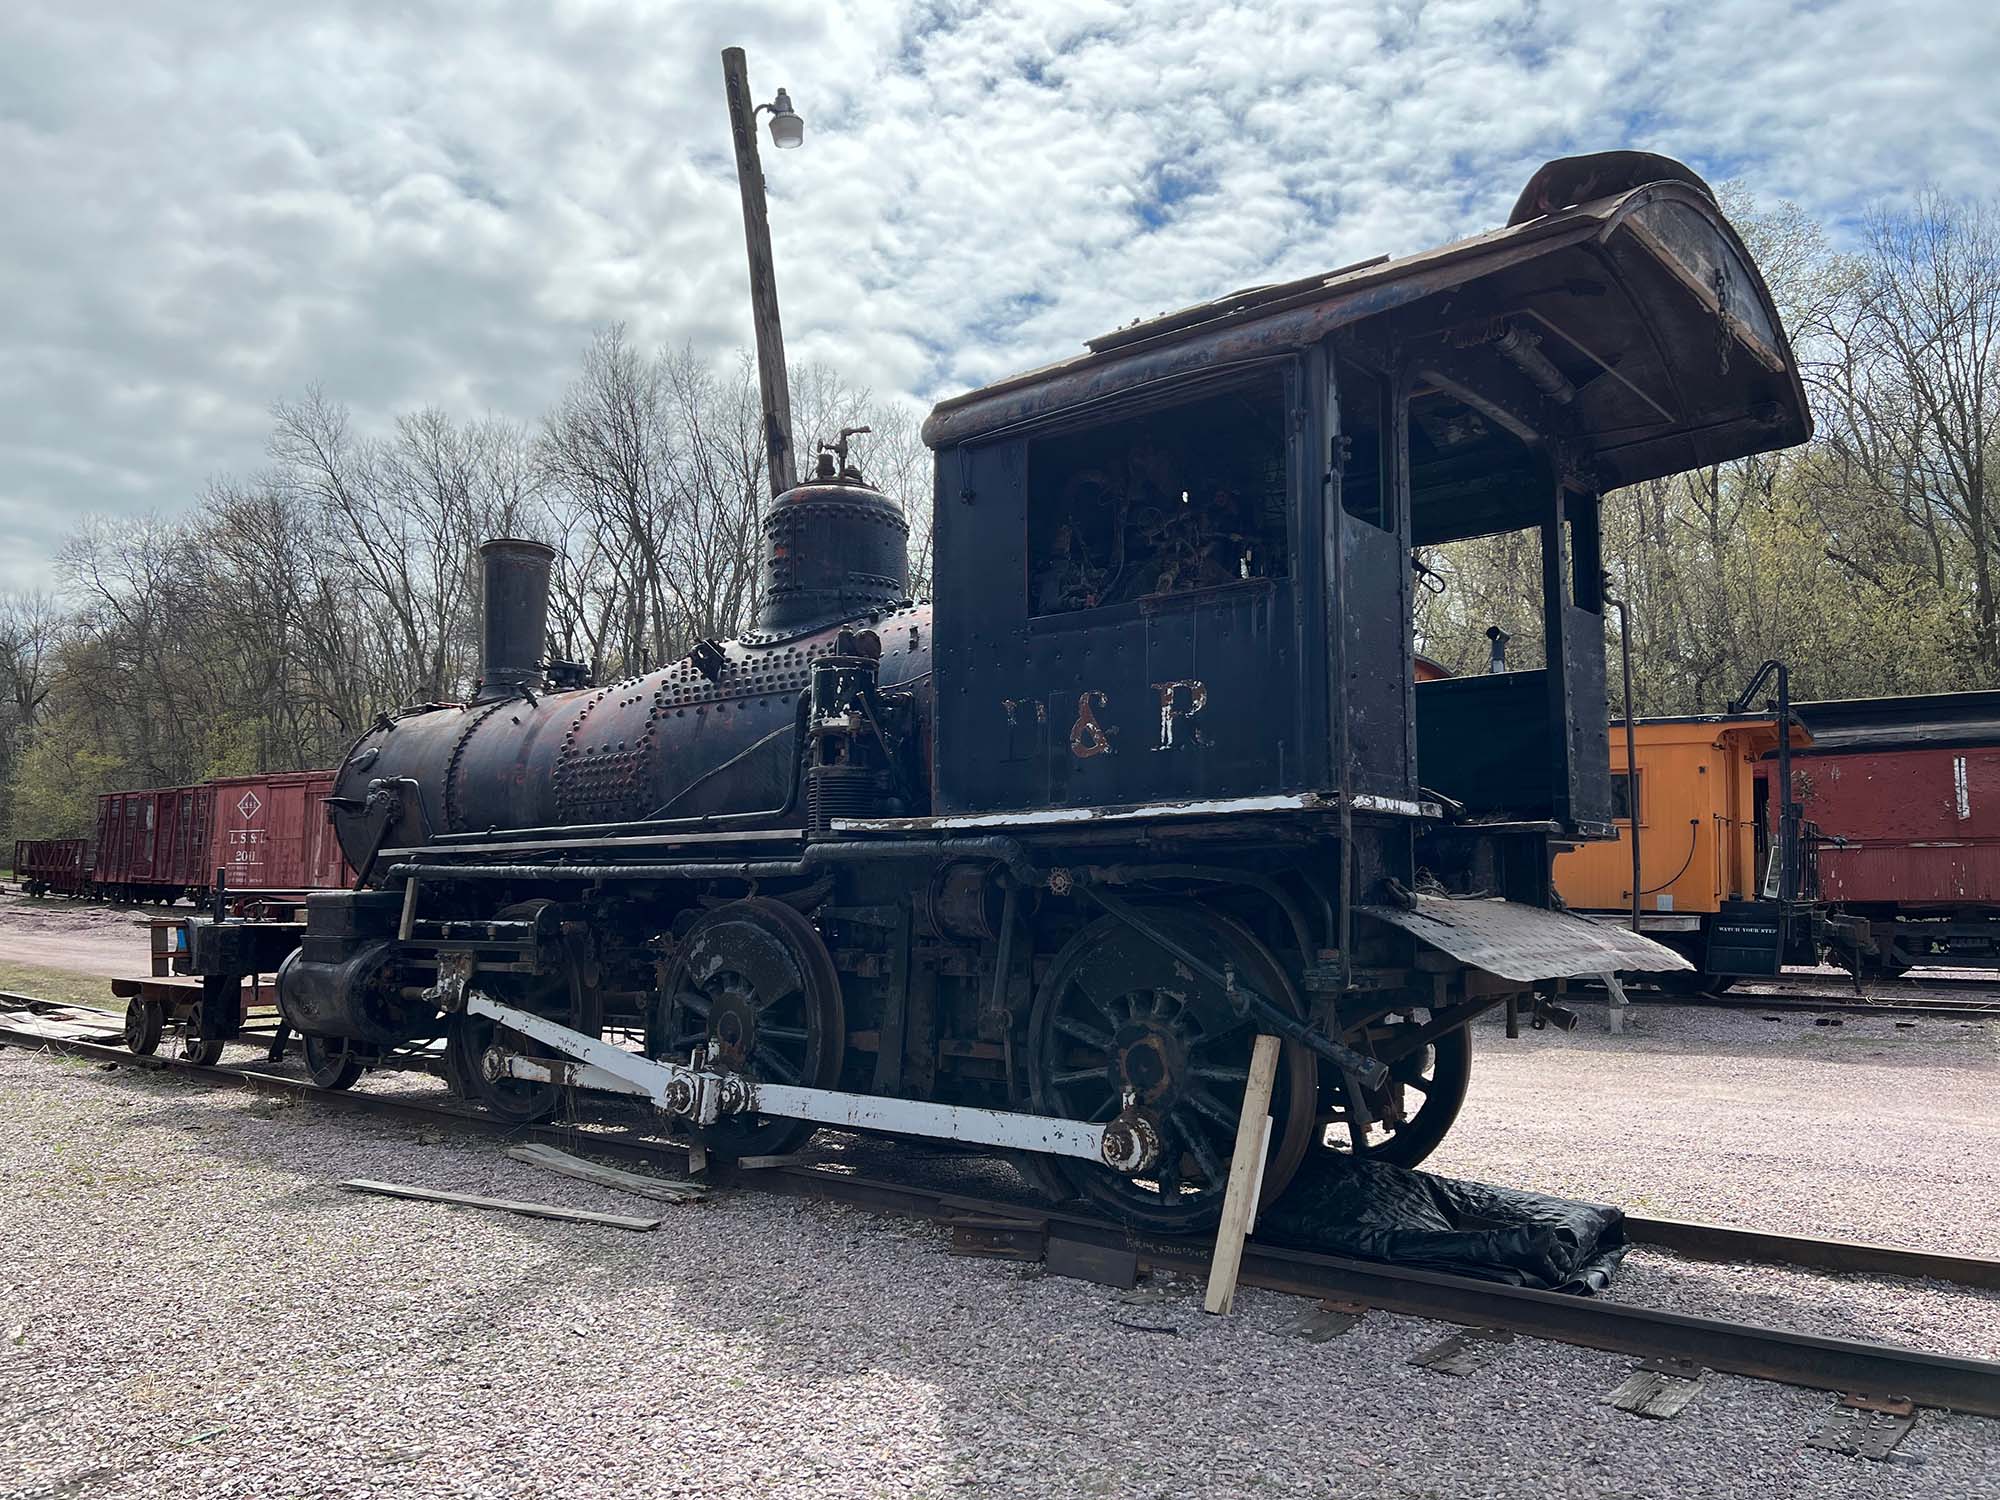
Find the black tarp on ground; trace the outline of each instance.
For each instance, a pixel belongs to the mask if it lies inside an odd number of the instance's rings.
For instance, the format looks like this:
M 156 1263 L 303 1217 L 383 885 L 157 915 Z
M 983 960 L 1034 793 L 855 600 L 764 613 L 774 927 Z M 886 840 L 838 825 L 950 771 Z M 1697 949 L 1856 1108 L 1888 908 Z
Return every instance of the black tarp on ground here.
M 1514 1189 L 1458 1180 L 1378 1162 L 1358 1162 L 1339 1152 L 1314 1150 L 1278 1203 L 1261 1211 L 1255 1232 L 1257 1239 L 1331 1254 L 1444 1272 L 1539 1289 L 1591 1294 L 1606 1288 L 1626 1251 L 1622 1209 Z

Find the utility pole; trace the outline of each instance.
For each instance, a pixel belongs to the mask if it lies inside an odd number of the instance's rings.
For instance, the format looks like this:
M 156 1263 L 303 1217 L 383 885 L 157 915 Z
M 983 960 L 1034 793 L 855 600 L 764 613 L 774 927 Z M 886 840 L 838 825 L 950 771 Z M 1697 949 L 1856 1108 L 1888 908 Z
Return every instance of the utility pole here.
M 769 479 L 773 498 L 796 485 L 796 476 L 787 370 L 776 288 L 765 192 L 755 128 L 756 108 L 749 95 L 745 54 L 741 48 L 728 48 L 721 53 L 747 241 L 752 305 Z

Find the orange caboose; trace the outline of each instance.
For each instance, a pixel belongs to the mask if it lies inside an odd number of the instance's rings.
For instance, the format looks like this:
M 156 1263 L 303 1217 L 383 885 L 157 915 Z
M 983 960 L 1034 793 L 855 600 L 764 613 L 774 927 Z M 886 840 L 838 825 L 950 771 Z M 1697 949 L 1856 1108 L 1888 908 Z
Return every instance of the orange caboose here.
M 1709 989 L 1734 977 L 1775 973 L 1784 961 L 1813 961 L 1810 952 L 1794 952 L 1802 941 L 1809 950 L 1811 924 L 1793 921 L 1795 902 L 1779 901 L 1756 766 L 1778 743 L 1778 720 L 1767 714 L 1638 719 L 1635 723 L 1637 785 L 1627 775 L 1623 724 L 1613 723 L 1610 740 L 1618 841 L 1575 846 L 1555 858 L 1554 875 L 1562 898 L 1572 909 L 1625 925 L 1631 921 L 1633 816 L 1636 811 L 1641 856 L 1639 930 L 1682 953 L 1698 970 L 1694 976 L 1670 976 Z M 1810 745 L 1810 735 L 1795 722 L 1791 731 L 1793 747 Z

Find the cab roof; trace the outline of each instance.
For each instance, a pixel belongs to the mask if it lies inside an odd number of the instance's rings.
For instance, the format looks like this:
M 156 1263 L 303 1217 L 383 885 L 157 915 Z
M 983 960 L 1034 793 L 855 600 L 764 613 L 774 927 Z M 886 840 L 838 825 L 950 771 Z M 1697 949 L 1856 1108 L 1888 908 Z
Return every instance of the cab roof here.
M 1418 254 L 1366 261 L 1291 282 L 1247 288 L 1099 336 L 1077 356 L 938 403 L 924 426 L 925 441 L 935 449 L 1001 436 L 1026 425 L 1228 374 L 1263 361 L 1293 355 L 1334 334 L 1351 358 L 1407 371 L 1416 389 L 1446 392 L 1525 441 L 1558 446 L 1599 490 L 1795 444 L 1810 435 L 1811 422 L 1794 356 L 1762 276 L 1704 185 L 1683 167 L 1677 173 Z M 1518 353 L 1524 338 L 1544 358 L 1534 370 Z

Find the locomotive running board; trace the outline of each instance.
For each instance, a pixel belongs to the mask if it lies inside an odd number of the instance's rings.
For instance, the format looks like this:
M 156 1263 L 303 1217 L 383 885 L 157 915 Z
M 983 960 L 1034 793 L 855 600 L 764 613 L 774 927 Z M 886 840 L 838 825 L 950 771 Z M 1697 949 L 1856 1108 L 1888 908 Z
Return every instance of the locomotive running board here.
M 468 988 L 463 993 L 463 1012 L 488 1019 L 566 1055 L 569 1061 L 535 1058 L 491 1048 L 483 1062 L 490 1076 L 613 1092 L 646 1098 L 662 1111 L 703 1126 L 732 1115 L 778 1116 L 840 1127 L 1071 1157 L 1107 1165 L 1128 1174 L 1144 1171 L 1157 1157 L 1159 1143 L 1148 1121 L 1130 1112 L 1103 1125 L 1029 1114 L 777 1084 L 650 1059 Z

